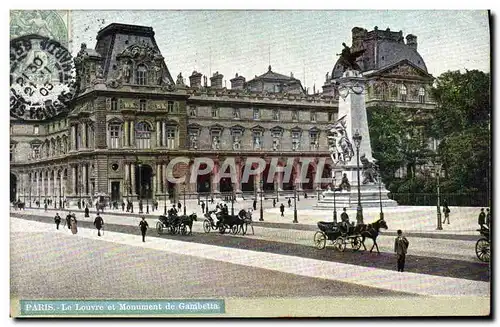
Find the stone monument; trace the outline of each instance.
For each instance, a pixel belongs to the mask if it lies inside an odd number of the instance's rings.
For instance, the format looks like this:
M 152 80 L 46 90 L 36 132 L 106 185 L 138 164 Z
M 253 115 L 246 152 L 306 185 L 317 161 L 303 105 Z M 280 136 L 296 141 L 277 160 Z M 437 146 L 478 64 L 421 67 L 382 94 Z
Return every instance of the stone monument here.
M 359 71 L 359 67 L 356 63 L 356 59 L 363 54 L 364 50 L 351 53 L 349 48 L 345 44 L 341 56 L 342 62 L 345 70 L 342 77 L 336 81 L 339 95 L 338 120 L 331 127 L 328 135 L 330 152 L 334 165 L 331 173 L 332 179 L 332 186 L 322 194 L 316 206 L 319 209 L 334 209 L 334 201 L 338 212 L 344 207 L 356 209 L 358 205 L 358 184 L 360 191 L 360 201 L 362 207 L 379 207 L 381 202 L 383 207 L 397 206 L 397 202 L 388 198 L 388 192 L 380 179 L 376 162 L 372 155 L 365 103 L 365 91 L 366 80 Z M 358 149 L 355 139 L 359 142 Z

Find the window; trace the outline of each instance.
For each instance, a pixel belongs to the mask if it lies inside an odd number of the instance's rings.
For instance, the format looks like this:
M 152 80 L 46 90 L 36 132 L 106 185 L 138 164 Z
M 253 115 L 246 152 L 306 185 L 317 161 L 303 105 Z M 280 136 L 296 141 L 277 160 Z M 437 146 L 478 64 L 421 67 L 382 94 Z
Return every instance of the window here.
M 407 89 L 405 85 L 403 85 L 405 84 L 401 85 L 400 90 L 401 100 L 402 102 L 406 102 L 407 98 Z
M 218 109 L 219 108 L 213 107 L 211 111 L 212 118 L 217 118 L 218 116 Z
M 239 130 L 232 132 L 233 150 L 240 150 L 241 148 L 241 144 L 242 132 Z
M 280 143 L 281 135 L 282 135 L 281 131 L 273 131 L 272 133 L 273 143 L 272 147 L 273 151 L 279 151 L 280 149 Z
M 254 109 L 253 112 L 253 119 L 257 120 L 260 119 L 260 110 L 258 109 Z
M 273 109 L 273 120 L 278 121 L 280 118 L 280 113 L 278 109 Z
M 113 111 L 117 111 L 118 109 L 118 100 L 116 98 L 112 98 L 111 101 L 111 110 Z
M 311 122 L 316 122 L 317 115 L 316 112 L 312 111 L 311 113 L 310 111 L 310 118 Z
M 167 109 L 168 113 L 174 113 L 174 102 L 172 101 L 168 101 L 167 104 Z
M 300 136 L 301 132 L 299 131 L 292 131 L 292 151 L 296 151 L 300 149 Z
M 121 126 L 118 124 L 110 124 L 109 127 L 110 138 L 109 136 L 110 141 L 109 148 L 115 149 L 120 148 L 120 132 Z
M 40 134 L 39 133 L 39 125 L 34 125 L 33 133 L 36 135 Z
M 197 108 L 195 106 L 191 106 L 190 109 L 189 113 L 190 117 L 196 117 L 197 115 Z
M 310 132 L 310 150 L 318 150 L 319 147 L 319 143 L 318 134 L 315 130 L 314 132 Z
M 334 118 L 334 113 L 332 112 L 328 112 L 328 121 L 330 122 L 334 120 L 333 116 Z
M 140 65 L 137 67 L 136 80 L 136 84 L 141 85 L 146 85 L 147 77 L 147 70 L 145 66 L 144 65 Z
M 146 111 L 146 104 L 147 106 L 146 100 L 142 99 L 141 98 L 139 105 L 139 110 L 142 111 Z
M 189 145 L 190 149 L 198 149 L 198 131 L 196 130 L 192 130 L 190 131 L 189 132 Z
M 175 149 L 176 145 L 176 128 L 174 127 L 169 127 L 168 126 L 166 136 L 167 134 L 167 148 L 170 149 Z
M 150 148 L 151 133 L 151 129 L 150 125 L 144 122 L 141 122 L 136 125 L 136 136 L 137 148 L 142 149 L 146 149 Z
M 233 118 L 236 119 L 240 119 L 240 112 L 238 108 L 233 108 Z
M 422 86 L 419 90 L 418 96 L 419 98 L 419 103 L 425 103 L 425 90 Z
M 256 150 L 258 150 L 262 148 L 262 132 L 260 131 L 254 131 L 253 134 L 253 148 Z
M 298 121 L 298 112 L 297 110 L 293 110 L 292 113 L 292 121 Z
M 32 146 L 32 155 L 33 159 L 39 159 L 40 157 L 40 144 L 35 144 L 33 145 Z
M 220 148 L 220 135 L 222 133 L 218 130 L 214 130 L 212 131 L 211 132 L 212 149 L 214 150 L 219 150 Z

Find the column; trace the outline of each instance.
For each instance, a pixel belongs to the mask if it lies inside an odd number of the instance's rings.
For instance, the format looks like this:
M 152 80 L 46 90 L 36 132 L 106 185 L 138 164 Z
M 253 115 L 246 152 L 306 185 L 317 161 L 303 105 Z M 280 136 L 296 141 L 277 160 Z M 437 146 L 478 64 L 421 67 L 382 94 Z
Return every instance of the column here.
M 302 190 L 302 186 L 301 171 L 302 165 L 300 162 L 296 162 L 294 166 L 294 178 L 296 185 L 297 190 Z M 307 177 L 307 174 L 306 175 Z
M 162 175 L 163 189 L 163 193 L 166 193 L 168 190 L 167 171 L 167 165 L 165 162 L 162 166 Z
M 51 181 L 50 174 L 51 173 L 47 172 L 47 194 L 48 198 L 50 198 L 51 200 L 52 196 Z
M 161 194 L 163 192 L 162 187 L 162 175 L 161 164 L 159 163 L 157 163 L 156 168 L 156 178 L 157 188 L 157 192 Z
M 134 147 L 135 145 L 135 124 L 133 120 L 131 121 L 130 122 L 130 146 Z
M 278 172 L 280 173 L 276 173 L 275 176 L 277 191 L 283 191 L 283 180 L 284 172 Z M 285 167 L 282 165 L 280 165 L 280 167 Z
M 163 146 L 166 146 L 167 145 L 166 134 L 166 122 L 164 122 L 166 121 L 162 122 L 162 134 Z
M 42 172 L 41 177 L 41 197 L 43 197 L 43 199 L 46 199 L 46 195 L 45 178 L 45 172 Z M 42 207 L 43 200 L 41 201 L 41 205 Z
M 123 143 L 124 147 L 128 147 L 129 131 L 128 121 L 125 120 L 123 126 L 124 126 L 123 137 Z
M 70 151 L 76 149 L 76 127 L 73 123 L 73 125 L 71 125 L 71 131 L 70 136 L 71 140 L 70 145 Z
M 125 172 L 124 181 L 124 185 L 125 195 L 131 195 L 129 194 L 130 178 L 130 164 L 126 163 L 125 162 L 124 168 Z
M 160 121 L 157 121 L 156 124 L 156 146 L 158 147 L 162 146 L 161 133 L 161 125 Z
M 220 180 L 217 175 L 218 175 L 219 171 L 220 170 L 219 161 L 214 161 L 214 167 L 210 176 L 211 176 L 212 189 L 212 193 L 220 193 L 220 191 L 219 184 Z
M 53 190 L 54 188 L 53 196 L 53 200 L 54 202 L 57 201 L 58 198 L 57 197 L 59 193 L 58 194 L 57 180 L 57 176 L 58 170 L 54 171 L 53 184 Z
M 241 180 L 242 176 L 241 167 L 241 162 L 239 159 L 236 163 L 236 180 L 233 186 L 233 190 L 234 189 L 236 193 L 242 193 L 241 188 Z
M 72 165 L 71 167 L 72 171 L 72 189 L 71 193 L 74 195 L 78 194 L 77 193 L 77 169 L 76 165 Z
M 87 124 L 85 121 L 82 125 L 82 146 L 83 148 L 87 148 Z
M 130 164 L 131 180 L 131 194 L 132 196 L 136 195 L 135 178 L 135 164 Z
M 153 198 L 156 198 L 156 194 L 158 193 L 157 186 L 157 175 L 155 174 L 153 178 Z M 155 168 L 157 168 L 154 170 L 157 170 L 158 164 L 155 164 Z
M 61 170 L 60 181 L 60 193 L 61 199 L 63 199 L 64 191 L 64 179 L 63 181 L 64 175 L 64 170 Z
M 83 195 L 87 195 L 88 194 L 87 185 L 87 164 L 83 164 L 82 167 L 83 187 Z

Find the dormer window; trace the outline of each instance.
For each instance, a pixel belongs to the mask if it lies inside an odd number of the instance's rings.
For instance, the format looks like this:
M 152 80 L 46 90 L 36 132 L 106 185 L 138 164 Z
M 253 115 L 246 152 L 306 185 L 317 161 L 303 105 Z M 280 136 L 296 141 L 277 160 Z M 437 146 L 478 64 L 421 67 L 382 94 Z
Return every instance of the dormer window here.
M 33 132 L 36 136 L 37 135 L 39 134 L 39 125 L 34 125 Z
M 406 102 L 407 100 L 407 89 L 405 85 L 403 83 L 400 88 L 400 92 L 401 100 L 402 102 Z
M 168 101 L 167 104 L 167 109 L 168 113 L 174 113 L 174 102 L 172 101 Z
M 419 103 L 425 103 L 425 90 L 422 86 L 419 90 L 418 96 L 419 98 Z
M 140 65 L 137 67 L 136 80 L 136 84 L 141 85 L 146 85 L 147 77 L 147 71 L 146 66 L 142 65 Z

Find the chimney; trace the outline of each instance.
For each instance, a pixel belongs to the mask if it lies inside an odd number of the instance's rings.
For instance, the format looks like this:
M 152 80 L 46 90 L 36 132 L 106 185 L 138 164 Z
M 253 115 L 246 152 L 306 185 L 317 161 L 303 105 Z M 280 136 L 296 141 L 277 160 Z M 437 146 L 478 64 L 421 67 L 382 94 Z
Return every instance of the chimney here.
M 417 50 L 417 36 L 410 34 L 409 33 L 406 37 L 406 44 L 410 47 L 416 50 Z
M 201 80 L 202 74 L 197 72 L 198 71 L 193 71 L 192 75 L 189 77 L 190 83 L 190 87 L 193 88 L 201 88 Z
M 234 78 L 230 80 L 231 84 L 231 89 L 243 89 L 246 81 L 245 77 L 241 76 L 238 76 L 237 72 L 235 77 L 236 78 Z
M 356 51 L 363 48 L 363 41 L 365 38 L 367 34 L 367 30 L 359 27 L 355 27 L 351 30 L 352 34 L 352 50 Z
M 223 75 L 218 73 L 218 70 L 216 73 L 215 72 L 211 78 L 210 76 L 211 86 L 212 88 L 221 89 L 222 87 L 222 85 Z

